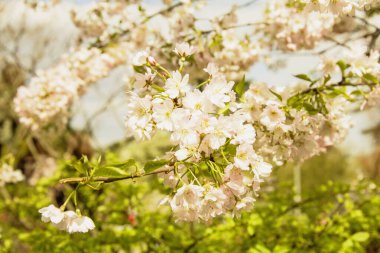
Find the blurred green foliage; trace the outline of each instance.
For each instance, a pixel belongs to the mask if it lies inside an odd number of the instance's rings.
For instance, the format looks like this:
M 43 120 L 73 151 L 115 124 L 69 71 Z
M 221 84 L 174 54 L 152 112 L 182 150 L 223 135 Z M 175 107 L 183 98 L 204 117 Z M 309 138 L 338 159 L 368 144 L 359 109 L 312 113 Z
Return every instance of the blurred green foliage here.
M 92 252 L 245 252 L 253 253 L 320 252 L 358 253 L 363 252 L 380 252 L 380 190 L 375 183 L 364 181 L 344 183 L 345 180 L 325 181 L 329 176 L 322 177 L 318 182 L 317 178 L 332 171 L 337 174 L 333 179 L 337 179 L 339 174 L 344 178 L 343 170 L 349 161 L 339 151 L 334 151 L 306 163 L 302 171 L 305 182 L 315 182 L 305 184 L 300 202 L 294 202 L 293 184 L 289 172 L 281 173 L 269 183 L 265 185 L 253 211 L 245 214 L 240 218 L 227 217 L 218 219 L 209 224 L 201 224 L 175 223 L 168 208 L 157 204 L 168 190 L 164 188 L 160 180 L 156 177 L 106 184 L 98 191 L 88 188 L 81 189 L 78 195 L 78 200 L 81 210 L 95 220 L 96 229 L 89 234 L 70 234 L 59 231 L 51 225 L 41 222 L 38 209 L 51 203 L 61 205 L 74 186 L 62 186 L 57 183 L 60 178 L 72 176 L 76 171 L 65 162 L 61 162 L 58 169 L 52 178 L 40 180 L 35 187 L 25 184 L 9 185 L 1 189 L 2 199 L 0 203 L 0 252 L 49 252 L 53 253 Z M 126 155 L 139 160 L 132 151 L 145 148 L 133 145 L 106 156 L 108 160 L 117 159 Z M 142 144 L 155 150 L 144 154 L 154 157 L 156 151 L 163 147 L 164 141 L 156 141 Z

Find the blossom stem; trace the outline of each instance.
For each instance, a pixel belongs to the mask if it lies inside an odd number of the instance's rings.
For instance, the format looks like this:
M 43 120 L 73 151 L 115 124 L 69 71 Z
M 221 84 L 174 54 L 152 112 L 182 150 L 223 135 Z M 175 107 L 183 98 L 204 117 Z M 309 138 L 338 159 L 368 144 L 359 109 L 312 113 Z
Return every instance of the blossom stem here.
M 168 80 L 167 79 L 167 78 L 158 71 L 152 66 L 150 65 L 148 65 L 150 68 L 151 69 L 164 81 Z
M 212 79 L 208 79 L 196 86 L 196 88 L 199 88 L 204 85 L 210 82 L 211 80 Z
M 202 185 L 194 173 L 189 167 L 188 170 L 192 175 L 197 183 L 201 186 Z
M 156 64 L 157 68 L 158 68 L 163 71 L 164 71 L 167 76 L 170 77 L 171 77 L 171 76 L 170 72 L 159 64 L 157 62 L 157 66 Z
M 63 212 L 64 211 L 71 198 L 74 194 L 76 191 L 77 190 L 73 191 L 72 191 L 67 198 L 63 205 L 60 206 L 60 208 Z

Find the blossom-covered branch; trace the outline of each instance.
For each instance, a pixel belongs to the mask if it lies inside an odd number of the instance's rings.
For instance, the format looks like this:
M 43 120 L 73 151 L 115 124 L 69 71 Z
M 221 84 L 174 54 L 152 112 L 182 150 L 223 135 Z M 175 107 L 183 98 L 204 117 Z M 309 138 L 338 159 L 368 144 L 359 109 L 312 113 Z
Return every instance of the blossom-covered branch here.
M 253 207 L 260 190 L 260 184 L 270 176 L 273 166 L 280 166 L 289 161 L 301 162 L 324 151 L 343 140 L 350 126 L 348 111 L 351 103 L 360 103 L 362 109 L 380 102 L 379 78 L 380 74 L 379 53 L 375 49 L 380 30 L 371 23 L 358 18 L 375 1 L 269 1 L 263 22 L 240 23 L 236 6 L 224 15 L 207 21 L 210 29 L 197 28 L 196 7 L 191 1 L 180 1 L 150 16 L 141 5 L 133 3 L 101 1 L 85 12 L 73 15 L 74 22 L 82 31 L 82 45 L 89 46 L 76 51 L 55 68 L 43 72 L 31 82 L 30 86 L 21 88 L 15 102 L 20 121 L 36 130 L 58 121 L 66 121 L 69 116 L 69 109 L 74 99 L 82 94 L 90 84 L 108 75 L 112 69 L 126 63 L 126 79 L 128 84 L 125 125 L 130 136 L 138 140 L 151 139 L 159 130 L 168 133 L 172 148 L 159 160 L 147 162 L 141 171 L 133 160 L 118 164 L 90 163 L 85 157 L 75 168 L 81 177 L 62 179 L 61 183 L 97 189 L 105 183 L 158 174 L 171 191 L 162 202 L 170 205 L 176 221 L 208 221 L 225 214 L 236 216 Z M 272 51 L 290 52 L 315 49 L 323 42 L 329 42 L 342 49 L 339 59 L 327 49 L 321 51 L 322 61 L 315 74 L 298 74 L 298 84 L 281 89 L 275 86 L 246 80 L 245 76 L 253 64 L 268 57 Z M 71 232 L 86 232 L 95 226 L 77 212 L 76 216 L 69 211 L 64 212 L 66 204 L 60 209 L 51 206 L 41 210 L 44 221 L 49 221 Z M 159 15 L 167 22 L 167 33 L 149 26 L 148 21 Z M 357 40 L 339 42 L 337 35 L 352 36 L 358 34 Z M 65 203 L 72 199 L 76 208 L 76 188 Z M 71 228 L 79 216 L 84 226 Z M 235 28 L 244 28 L 249 31 L 239 34 Z

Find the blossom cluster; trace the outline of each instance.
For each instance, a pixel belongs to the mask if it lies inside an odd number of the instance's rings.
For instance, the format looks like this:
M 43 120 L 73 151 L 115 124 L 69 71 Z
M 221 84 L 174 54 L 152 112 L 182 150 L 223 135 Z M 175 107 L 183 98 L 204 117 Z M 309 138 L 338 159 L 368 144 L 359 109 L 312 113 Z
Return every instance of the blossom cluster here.
M 295 94 L 302 91 L 305 87 L 301 86 L 296 88 L 291 92 L 288 90 L 282 93 L 282 101 L 273 95 L 267 85 L 262 84 L 260 85 L 252 85 L 245 93 L 243 99 L 243 108 L 252 115 L 253 121 L 250 122 L 255 126 L 257 136 L 257 140 L 255 144 L 255 149 L 261 155 L 265 157 L 270 157 L 273 162 L 280 165 L 287 161 L 292 161 L 301 162 L 326 150 L 326 148 L 340 142 L 345 137 L 350 126 L 345 109 L 348 104 L 344 101 L 335 100 L 326 102 L 330 112 L 326 115 L 319 113 L 312 115 L 304 108 L 299 109 L 295 109 L 288 106 L 286 97 L 288 93 Z
M 59 208 L 58 208 L 53 205 L 48 205 L 50 206 L 42 208 L 38 211 L 41 213 L 43 222 L 50 222 L 56 227 L 60 230 L 66 231 L 70 233 L 74 233 L 78 232 L 85 233 L 95 228 L 93 221 L 89 217 L 80 215 L 73 211 L 63 211 Z
M 22 174 L 20 170 L 14 170 L 13 167 L 6 163 L 3 163 L 0 168 L 0 187 L 1 187 L 8 183 L 16 183 L 24 180 L 25 178 L 23 174 Z
M 328 12 L 340 15 L 354 15 L 356 10 L 362 10 L 370 7 L 374 4 L 380 2 L 377 0 L 301 0 L 300 2 L 305 5 L 304 10 L 309 11 Z
M 117 62 L 117 58 L 112 55 L 106 53 L 102 53 L 99 49 L 93 48 L 91 49 L 82 49 L 77 51 L 62 61 L 62 63 L 48 70 L 38 72 L 36 77 L 32 78 L 28 86 L 23 86 L 18 89 L 17 94 L 14 100 L 16 113 L 19 114 L 20 122 L 34 130 L 44 127 L 54 122 L 60 122 L 65 123 L 68 117 L 70 107 L 75 99 L 86 89 L 89 84 L 103 77 L 105 77 Z
M 208 75 L 208 79 L 199 84 L 191 84 L 189 74 L 183 74 L 181 68 L 171 73 L 146 52 L 139 52 L 135 57 L 140 73 L 136 73 L 134 89 L 130 94 L 126 119 L 126 126 L 129 133 L 139 139 L 150 139 L 157 130 L 169 131 L 171 141 L 176 148 L 165 156 L 169 162 L 164 167 L 167 172 L 161 174 L 165 184 L 173 189 L 174 194 L 167 199 L 177 221 L 206 221 L 223 214 L 239 215 L 240 211 L 251 208 L 260 187 L 260 183 L 270 174 L 273 164 L 281 165 L 287 161 L 303 161 L 324 151 L 329 147 L 343 140 L 350 126 L 347 110 L 348 103 L 344 98 L 327 99 L 314 97 L 312 89 L 310 95 L 305 85 L 296 86 L 292 91 L 286 90 L 282 92 L 261 83 L 251 84 L 241 97 L 234 92 L 236 85 L 232 82 L 228 82 L 215 63 L 210 63 L 204 70 Z M 311 100 L 322 99 L 324 111 L 310 111 L 309 105 L 304 107 L 301 100 L 306 98 Z M 180 44 L 174 51 L 180 57 L 192 55 L 196 51 L 188 45 Z M 322 82 L 313 85 L 320 86 Z
M 366 45 L 355 43 L 357 44 L 350 44 L 352 49 L 343 51 L 341 61 L 347 63 L 343 73 L 345 76 L 345 81 L 354 86 L 366 88 L 365 87 L 370 86 L 370 92 L 366 96 L 366 100 L 363 105 L 372 106 L 380 104 L 380 90 L 379 85 L 376 85 L 380 77 L 380 65 L 379 61 L 380 55 L 379 51 L 371 51 L 367 56 L 367 47 Z M 319 67 L 323 74 L 333 76 L 339 74 L 342 70 L 335 64 L 336 60 L 330 56 L 324 56 L 322 59 Z M 365 91 L 360 90 L 364 95 Z
M 45 10 L 59 3 L 61 1 L 59 0 L 42 1 L 38 0 L 24 0 L 23 2 L 28 6 L 34 9 L 39 10 Z
M 210 63 L 205 70 L 209 77 L 206 82 L 196 85 L 190 85 L 188 73 L 184 75 L 178 70 L 170 73 L 157 63 L 146 62 L 147 70 L 142 73 L 138 73 L 136 77 L 136 90 L 130 94 L 126 119 L 126 126 L 129 132 L 139 139 L 150 139 L 156 130 L 169 131 L 172 144 L 177 145 L 178 149 L 166 155 L 171 162 L 166 168 L 171 168 L 171 172 L 162 175 L 170 186 L 174 187 L 181 185 L 169 202 L 177 220 L 193 221 L 201 219 L 206 221 L 227 212 L 237 214 L 242 210 L 251 207 L 254 200 L 261 181 L 270 174 L 272 166 L 254 151 L 253 146 L 256 136 L 254 127 L 249 122 L 252 116 L 240 108 L 236 94 L 233 90 L 234 82 L 228 82 L 215 64 Z M 201 178 L 197 176 L 200 163 L 204 163 L 208 176 Z M 223 160 L 220 155 L 226 148 L 234 150 L 233 154 L 226 150 Z M 164 76 L 160 73 L 153 73 L 162 69 Z M 184 177 L 179 177 L 179 173 L 185 173 Z M 152 58 L 146 57 L 151 62 Z
M 96 37 L 98 40 L 103 41 L 108 40 L 112 36 L 116 36 L 131 29 L 141 21 L 142 17 L 139 13 L 138 4 L 132 4 L 131 1 L 125 2 L 120 1 L 110 2 L 101 1 L 96 3 L 88 9 L 72 12 L 72 18 L 73 22 L 82 32 L 82 36 L 87 37 Z
M 311 49 L 315 47 L 317 43 L 332 32 L 335 20 L 334 19 L 334 14 L 328 13 L 310 12 L 312 13 L 301 12 L 295 8 L 286 7 L 283 1 L 271 2 L 265 15 L 265 24 L 262 25 L 259 30 L 263 33 L 266 40 L 266 44 L 270 47 L 273 47 L 273 42 L 275 42 L 275 46 L 279 49 L 285 51 L 294 51 L 304 49 Z
M 302 49 L 313 49 L 319 41 L 330 35 L 336 27 L 336 15 L 331 12 L 301 12 L 295 8 L 288 7 L 284 1 L 271 2 L 265 14 L 265 22 L 261 25 L 244 34 L 239 33 L 232 28 L 239 27 L 239 20 L 235 6 L 225 15 L 204 21 L 211 30 L 203 30 L 197 27 L 196 6 L 190 2 L 186 1 L 171 6 L 168 10 L 150 14 L 136 1 L 99 1 L 88 9 L 77 11 L 73 14 L 73 21 L 81 31 L 83 45 L 64 58 L 58 66 L 37 73 L 28 86 L 20 87 L 15 102 L 15 108 L 21 122 L 35 130 L 40 129 L 52 123 L 64 123 L 68 119 L 70 107 L 74 100 L 79 97 L 88 86 L 100 78 L 105 77 L 116 66 L 126 63 L 129 70 L 126 74 L 126 78 L 129 82 L 135 78 L 131 69 L 132 57 L 130 52 L 146 49 L 153 56 L 172 68 L 178 63 L 173 61 L 173 52 L 165 49 L 165 45 L 186 41 L 196 48 L 198 53 L 194 55 L 192 60 L 198 64 L 190 64 L 182 59 L 182 63 L 186 64 L 187 70 L 193 80 L 205 79 L 205 74 L 197 69 L 206 67 L 209 62 L 213 62 L 219 66 L 219 70 L 230 80 L 240 80 L 253 64 L 257 62 L 264 53 L 264 49 L 280 49 L 284 51 L 294 51 Z M 376 1 L 302 1 L 303 5 L 346 6 L 350 5 L 362 8 Z M 165 21 L 168 29 L 162 29 L 153 23 L 158 15 Z M 256 31 L 260 31 L 263 38 L 258 39 Z

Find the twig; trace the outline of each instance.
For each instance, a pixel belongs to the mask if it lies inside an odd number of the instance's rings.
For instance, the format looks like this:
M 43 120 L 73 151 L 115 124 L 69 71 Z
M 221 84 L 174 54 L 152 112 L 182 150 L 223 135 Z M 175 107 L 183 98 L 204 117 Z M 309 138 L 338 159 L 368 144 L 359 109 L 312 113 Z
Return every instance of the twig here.
M 251 0 L 243 4 L 238 5 L 237 8 L 240 8 L 238 9 L 248 7 L 258 1 L 256 0 Z
M 107 177 L 103 176 L 90 178 L 88 177 L 78 177 L 62 179 L 59 182 L 62 184 L 72 184 L 88 182 L 88 181 L 95 182 L 111 183 L 112 182 L 124 180 L 137 178 L 152 175 L 163 173 L 168 173 L 172 171 L 173 171 L 172 167 L 171 169 L 162 169 L 151 172 L 145 173 L 137 173 L 135 174 L 122 177 L 116 177 L 118 178 L 112 177 Z
M 170 12 L 176 8 L 181 6 L 185 4 L 184 3 L 180 1 L 166 8 L 152 14 L 148 16 L 142 21 L 138 24 L 135 25 L 138 26 L 139 26 L 146 23 L 153 18 L 159 15 Z M 102 48 L 106 47 L 109 43 L 105 42 L 105 43 L 100 42 L 102 41 L 97 41 L 91 45 L 91 47 L 95 47 Z M 114 38 L 117 39 L 118 39 L 128 34 L 131 30 L 132 29 L 126 29 L 128 30 L 123 30 Z
M 356 16 L 354 16 L 354 18 L 359 20 L 362 21 L 365 25 L 370 26 L 376 29 L 380 29 L 380 28 L 373 24 L 369 22 L 364 18 Z

